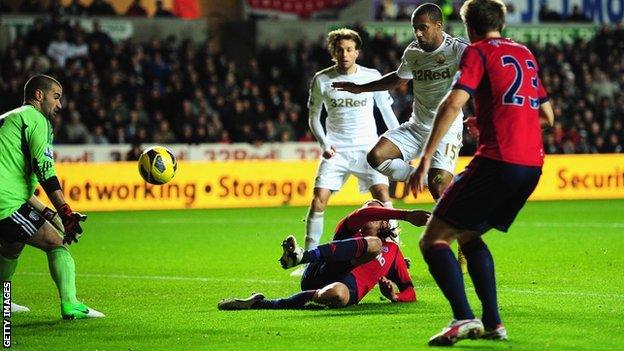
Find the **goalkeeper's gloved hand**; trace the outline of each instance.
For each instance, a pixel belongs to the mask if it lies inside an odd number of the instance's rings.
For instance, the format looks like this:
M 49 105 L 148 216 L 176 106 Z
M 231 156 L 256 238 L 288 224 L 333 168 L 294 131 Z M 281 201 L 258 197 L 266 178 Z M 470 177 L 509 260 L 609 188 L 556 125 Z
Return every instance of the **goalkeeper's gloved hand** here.
M 62 221 L 60 217 L 57 213 L 57 212 L 52 209 L 46 207 L 41 211 L 41 215 L 49 222 L 58 230 L 62 233 L 64 233 L 64 228 L 62 224 Z
M 58 208 L 59 214 L 62 220 L 63 225 L 65 230 L 65 235 L 63 241 L 64 243 L 69 244 L 73 242 L 78 242 L 78 240 L 83 231 L 79 223 L 86 221 L 87 216 L 82 214 L 78 212 L 73 212 L 67 203 Z

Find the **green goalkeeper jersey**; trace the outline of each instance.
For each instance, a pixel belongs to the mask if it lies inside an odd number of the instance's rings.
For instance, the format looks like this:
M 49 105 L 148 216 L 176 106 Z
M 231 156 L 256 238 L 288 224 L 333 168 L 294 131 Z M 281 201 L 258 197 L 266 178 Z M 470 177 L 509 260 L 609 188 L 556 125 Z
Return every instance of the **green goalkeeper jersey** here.
M 53 137 L 51 124 L 47 118 L 31 105 L 24 105 L 0 116 L 0 219 L 4 219 L 15 211 L 33 195 L 38 183 L 55 176 L 52 146 Z

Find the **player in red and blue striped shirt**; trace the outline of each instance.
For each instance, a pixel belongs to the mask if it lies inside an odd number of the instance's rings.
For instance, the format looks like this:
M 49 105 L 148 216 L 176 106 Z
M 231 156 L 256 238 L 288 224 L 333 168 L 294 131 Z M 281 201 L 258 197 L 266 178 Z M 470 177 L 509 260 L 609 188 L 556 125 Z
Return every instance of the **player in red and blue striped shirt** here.
M 394 302 L 411 302 L 416 300 L 416 294 L 403 256 L 397 244 L 391 240 L 384 240 L 394 235 L 388 220 L 395 219 L 404 220 L 418 226 L 424 225 L 429 218 L 429 212 L 418 210 L 409 211 L 384 208 L 381 202 L 373 200 L 368 202 L 361 208 L 349 214 L 338 225 L 335 231 L 334 240 L 328 243 L 306 251 L 296 245 L 294 236 L 289 236 L 283 241 L 284 254 L 280 260 L 283 268 L 290 268 L 300 264 L 309 263 L 300 282 L 302 291 L 287 298 L 268 300 L 261 294 L 254 294 L 246 299 L 229 298 L 222 301 L 218 304 L 219 309 L 227 310 L 240 309 L 291 309 L 302 308 L 310 301 L 332 307 L 343 307 L 356 304 L 379 283 L 383 295 Z M 397 285 L 398 291 L 394 290 L 393 283 Z
M 413 192 L 422 191 L 433 152 L 460 109 L 472 95 L 476 109 L 476 124 L 479 134 L 477 151 L 474 158 L 462 173 L 457 176 L 443 194 L 420 241 L 421 250 L 431 273 L 450 304 L 453 312 L 453 322 L 429 340 L 431 346 L 451 345 L 461 339 L 478 337 L 501 340 L 507 339 L 506 329 L 502 324 L 498 309 L 493 257 L 480 236 L 492 228 L 506 232 L 538 183 L 544 158 L 541 129 L 552 126 L 554 119 L 553 110 L 538 75 L 539 66 L 533 54 L 523 45 L 501 37 L 506 9 L 501 0 L 467 0 L 460 11 L 472 44 L 466 48 L 452 90 L 439 107 L 432 131 L 417 169 L 411 176 L 408 183 Z M 468 263 L 468 270 L 483 308 L 482 320 L 476 319 L 467 301 L 462 275 L 449 245 L 457 239 Z

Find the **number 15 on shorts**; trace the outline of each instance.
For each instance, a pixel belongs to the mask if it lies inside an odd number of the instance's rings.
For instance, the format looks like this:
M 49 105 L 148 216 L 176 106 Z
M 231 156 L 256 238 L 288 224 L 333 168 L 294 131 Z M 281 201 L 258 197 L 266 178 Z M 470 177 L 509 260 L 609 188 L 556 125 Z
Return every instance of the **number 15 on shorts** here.
M 458 155 L 459 148 L 460 146 L 455 144 L 447 143 L 445 146 L 445 155 L 453 160 L 457 159 Z

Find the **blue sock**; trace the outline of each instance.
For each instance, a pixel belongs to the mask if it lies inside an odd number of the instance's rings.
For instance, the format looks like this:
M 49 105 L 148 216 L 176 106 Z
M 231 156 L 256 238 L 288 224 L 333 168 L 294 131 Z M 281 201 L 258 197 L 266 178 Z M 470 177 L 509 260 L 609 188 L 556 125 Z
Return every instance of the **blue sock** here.
M 296 309 L 301 308 L 307 303 L 313 299 L 316 290 L 305 290 L 307 291 L 302 291 L 291 296 L 286 298 L 270 300 L 262 300 L 258 301 L 251 306 L 252 309 Z
M 487 329 L 494 329 L 501 321 L 498 309 L 495 276 L 494 262 L 491 254 L 487 246 L 480 237 L 461 246 L 462 251 L 466 258 L 469 273 L 473 282 L 476 292 L 482 304 L 483 310 L 482 322 Z
M 470 307 L 466 296 L 461 269 L 453 253 L 448 245 L 444 244 L 435 244 L 426 250 L 423 256 L 429 267 L 429 270 L 436 282 L 451 305 L 453 312 L 454 318 L 458 320 L 467 319 L 473 319 L 474 315 Z
M 334 241 L 317 247 L 317 248 L 305 251 L 302 258 L 301 263 L 317 262 L 321 260 L 332 261 L 348 261 L 352 259 L 361 257 L 365 253 L 367 252 L 368 244 L 365 238 L 354 238 L 350 239 Z

